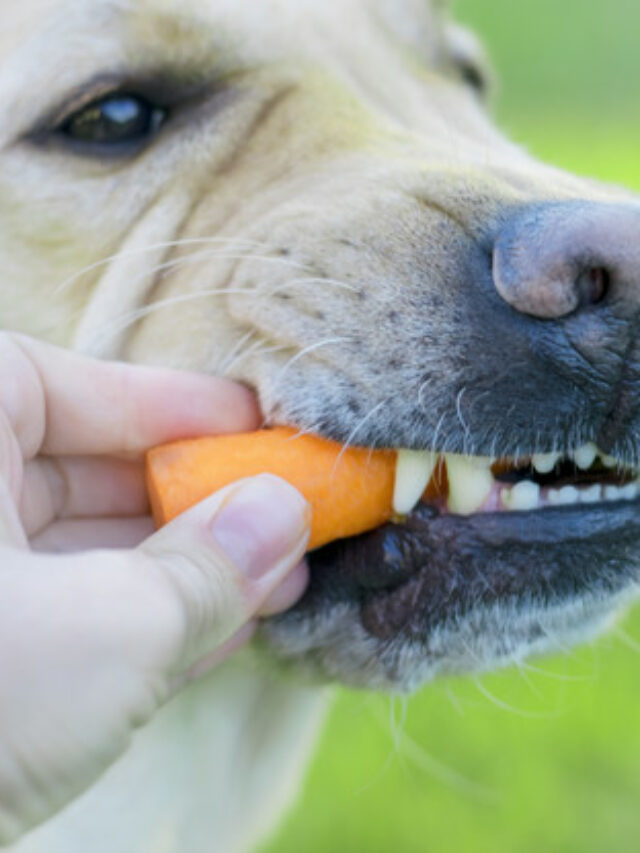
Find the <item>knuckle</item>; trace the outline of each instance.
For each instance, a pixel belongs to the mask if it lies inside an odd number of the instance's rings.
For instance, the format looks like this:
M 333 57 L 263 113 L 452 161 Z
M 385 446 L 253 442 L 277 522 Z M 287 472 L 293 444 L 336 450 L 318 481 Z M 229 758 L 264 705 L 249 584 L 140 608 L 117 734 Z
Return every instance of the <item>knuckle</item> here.
M 18 503 L 22 487 L 23 470 L 22 457 L 19 445 L 8 418 L 0 408 L 0 475 L 6 484 L 14 503 Z
M 48 457 L 41 460 L 46 473 L 49 491 L 52 507 L 52 513 L 55 517 L 64 516 L 69 505 L 72 493 L 71 484 L 68 471 L 58 458 L 54 457 Z
M 41 446 L 44 435 L 46 422 L 46 398 L 38 369 L 28 354 L 21 335 L 4 331 L 0 335 L 0 407 L 6 416 L 12 429 L 17 437 L 23 454 L 27 458 L 33 457 Z

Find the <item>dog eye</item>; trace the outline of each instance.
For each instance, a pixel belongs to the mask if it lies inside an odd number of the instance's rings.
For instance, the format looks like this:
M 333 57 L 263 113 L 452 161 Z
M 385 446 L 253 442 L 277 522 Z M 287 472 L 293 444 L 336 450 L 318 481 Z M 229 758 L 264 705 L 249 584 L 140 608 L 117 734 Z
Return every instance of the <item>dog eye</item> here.
M 133 94 L 114 93 L 93 102 L 74 113 L 61 124 L 58 131 L 63 137 L 86 148 L 117 149 L 143 143 L 154 135 L 164 123 L 168 114 L 167 110 L 154 105 L 144 98 Z

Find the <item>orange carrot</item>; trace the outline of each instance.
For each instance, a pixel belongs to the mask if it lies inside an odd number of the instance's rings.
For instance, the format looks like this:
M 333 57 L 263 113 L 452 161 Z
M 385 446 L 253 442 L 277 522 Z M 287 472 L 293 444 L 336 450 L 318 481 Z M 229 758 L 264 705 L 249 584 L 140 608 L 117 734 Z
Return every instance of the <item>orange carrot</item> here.
M 374 451 L 364 448 L 344 448 L 340 444 L 310 435 L 300 435 L 291 428 L 276 428 L 258 432 L 211 437 L 177 442 L 153 449 L 147 456 L 147 484 L 155 523 L 161 526 L 214 492 L 240 479 L 266 473 L 280 476 L 299 490 L 311 504 L 313 516 L 309 551 L 338 539 L 356 535 L 380 526 L 392 518 L 396 452 L 391 450 Z

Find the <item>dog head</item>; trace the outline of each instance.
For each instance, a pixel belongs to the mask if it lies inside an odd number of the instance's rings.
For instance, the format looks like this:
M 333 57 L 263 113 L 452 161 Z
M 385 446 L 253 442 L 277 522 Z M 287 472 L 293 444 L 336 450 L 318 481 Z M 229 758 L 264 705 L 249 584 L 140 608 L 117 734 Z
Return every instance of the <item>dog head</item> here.
M 263 642 L 280 658 L 327 677 L 378 686 L 413 687 L 437 672 L 483 667 L 575 641 L 603 623 L 636 586 L 640 549 L 636 475 L 639 418 L 640 206 L 629 193 L 565 174 L 535 161 L 495 130 L 483 103 L 486 76 L 480 51 L 433 0 L 93 0 L 24 0 L 5 11 L 0 43 L 0 253 L 3 264 L 0 312 L 3 324 L 99 355 L 222 373 L 254 385 L 269 423 L 288 423 L 347 443 L 445 453 L 448 487 L 399 523 L 312 554 L 312 588 L 296 610 L 264 626 Z

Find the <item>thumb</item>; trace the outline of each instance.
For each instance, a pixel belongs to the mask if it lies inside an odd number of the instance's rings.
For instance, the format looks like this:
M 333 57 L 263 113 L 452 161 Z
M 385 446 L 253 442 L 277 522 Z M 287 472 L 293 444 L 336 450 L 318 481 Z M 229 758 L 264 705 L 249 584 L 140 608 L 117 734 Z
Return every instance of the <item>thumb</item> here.
M 310 514 L 308 504 L 291 486 L 273 476 L 262 476 L 236 484 L 214 495 L 152 537 L 135 551 L 101 551 L 50 557 L 0 546 L 0 670 L 3 693 L 0 708 L 0 844 L 49 816 L 83 791 L 128 747 L 133 729 L 145 723 L 178 686 L 204 668 L 205 658 L 247 623 L 300 561 L 307 545 Z
M 242 629 L 298 564 L 303 556 L 308 542 L 311 517 L 311 507 L 291 485 L 274 476 L 265 474 L 227 487 L 176 519 L 145 542 L 139 550 L 152 561 L 171 586 L 179 604 L 183 622 L 173 673 L 178 679 Z

